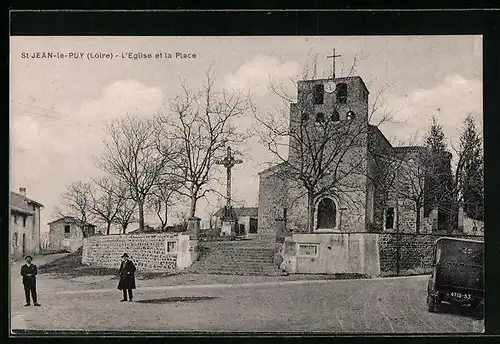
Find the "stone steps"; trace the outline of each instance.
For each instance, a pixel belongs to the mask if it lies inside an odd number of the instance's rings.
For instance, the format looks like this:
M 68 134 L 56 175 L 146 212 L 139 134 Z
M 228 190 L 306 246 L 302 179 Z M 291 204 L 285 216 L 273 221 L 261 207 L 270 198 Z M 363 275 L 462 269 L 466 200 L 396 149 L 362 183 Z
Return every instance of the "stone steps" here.
M 274 242 L 260 242 L 249 240 L 243 241 L 206 242 L 200 243 L 201 248 L 199 260 L 186 270 L 189 272 L 196 273 L 221 274 L 248 275 L 267 275 L 271 276 L 286 275 L 286 273 L 282 272 L 278 267 L 274 265 Z

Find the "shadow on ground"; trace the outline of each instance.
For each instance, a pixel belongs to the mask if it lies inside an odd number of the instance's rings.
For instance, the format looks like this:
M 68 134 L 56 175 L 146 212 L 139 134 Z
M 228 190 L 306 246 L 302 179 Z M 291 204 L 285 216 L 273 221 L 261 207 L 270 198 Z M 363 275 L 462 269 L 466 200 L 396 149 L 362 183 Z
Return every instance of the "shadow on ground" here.
M 157 299 L 139 300 L 135 302 L 140 303 L 157 304 L 161 304 L 177 302 L 191 302 L 204 301 L 209 300 L 216 299 L 219 297 L 207 296 L 189 296 L 187 297 L 173 297 Z

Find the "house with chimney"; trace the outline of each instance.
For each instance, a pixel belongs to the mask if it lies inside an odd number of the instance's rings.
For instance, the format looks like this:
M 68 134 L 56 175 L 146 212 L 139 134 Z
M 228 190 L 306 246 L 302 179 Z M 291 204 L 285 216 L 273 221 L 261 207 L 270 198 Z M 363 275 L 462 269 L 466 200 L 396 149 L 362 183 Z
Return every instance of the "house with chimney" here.
M 10 228 L 9 232 L 10 240 L 10 255 L 13 260 L 19 260 L 28 255 L 35 255 L 40 253 L 40 212 L 44 206 L 40 203 L 26 196 L 26 188 L 21 187 L 18 192 L 10 192 Z

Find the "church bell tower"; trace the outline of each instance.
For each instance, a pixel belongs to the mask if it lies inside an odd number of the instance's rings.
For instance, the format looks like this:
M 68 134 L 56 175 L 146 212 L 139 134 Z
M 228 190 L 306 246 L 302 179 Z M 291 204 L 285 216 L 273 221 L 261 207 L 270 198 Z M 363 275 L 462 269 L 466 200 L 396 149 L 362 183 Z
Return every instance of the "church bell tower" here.
M 367 125 L 369 120 L 368 115 L 368 98 L 369 92 L 361 77 L 357 76 L 345 77 L 323 79 L 303 80 L 298 82 L 298 87 L 297 102 L 291 104 L 290 111 L 290 131 L 297 133 L 305 128 L 312 134 L 316 130 L 321 131 L 324 125 L 339 125 L 346 124 L 346 120 L 361 125 Z M 294 157 L 294 140 L 290 139 L 290 157 Z

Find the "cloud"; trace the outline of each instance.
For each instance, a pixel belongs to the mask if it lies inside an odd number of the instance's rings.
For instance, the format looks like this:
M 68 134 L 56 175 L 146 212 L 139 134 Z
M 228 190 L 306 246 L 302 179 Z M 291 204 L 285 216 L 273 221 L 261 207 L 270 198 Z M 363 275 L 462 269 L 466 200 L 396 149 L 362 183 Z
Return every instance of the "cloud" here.
M 59 203 L 61 194 L 68 183 L 78 180 L 88 180 L 99 172 L 95 166 L 94 159 L 102 151 L 102 140 L 105 135 L 105 122 L 128 113 L 141 116 L 150 116 L 155 114 L 163 104 L 164 95 L 161 89 L 145 85 L 133 80 L 122 80 L 113 83 L 103 89 L 99 98 L 84 101 L 79 104 L 64 103 L 62 98 L 61 104 L 49 109 L 29 100 L 14 99 L 12 103 L 20 106 L 13 106 L 11 119 L 11 185 L 13 189 L 25 185 L 30 191 L 30 195 L 46 205 L 45 216 L 51 216 L 53 210 Z
M 298 62 L 289 60 L 282 62 L 276 57 L 259 55 L 243 64 L 236 72 L 225 76 L 224 81 L 225 87 L 243 92 L 251 90 L 254 95 L 265 95 L 268 91 L 269 81 L 278 82 L 286 80 L 297 75 L 299 70 L 299 66 Z
M 438 84 L 426 89 L 416 89 L 401 97 L 393 96 L 389 94 L 385 97 L 387 109 L 391 110 L 395 121 L 401 123 L 388 123 L 383 126 L 385 132 L 401 141 L 407 140 L 411 135 L 415 135 L 418 140 L 423 138 L 427 132 L 433 114 L 441 125 L 449 142 L 456 144 L 463 121 L 469 113 L 474 117 L 480 129 L 482 125 L 483 112 L 482 99 L 482 81 L 467 79 L 458 74 L 452 74 L 447 76 Z

